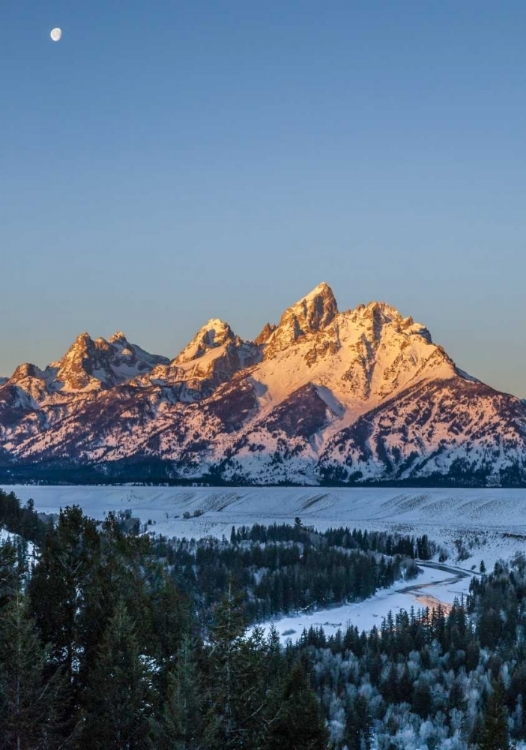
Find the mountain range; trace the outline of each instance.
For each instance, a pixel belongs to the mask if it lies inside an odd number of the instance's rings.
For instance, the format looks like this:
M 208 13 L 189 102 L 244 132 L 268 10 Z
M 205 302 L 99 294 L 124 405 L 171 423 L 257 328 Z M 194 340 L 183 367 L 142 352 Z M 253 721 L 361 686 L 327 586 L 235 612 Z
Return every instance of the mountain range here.
M 226 322 L 211 318 L 174 359 L 148 353 L 118 332 L 108 340 L 81 333 L 62 359 L 42 369 L 32 364 L 21 364 L 10 378 L 0 380 L 0 477 L 5 481 L 158 481 L 248 484 L 337 484 L 376 483 L 484 485 L 526 485 L 526 403 L 514 396 L 497 391 L 459 369 L 441 346 L 434 344 L 427 328 L 380 301 L 340 312 L 331 288 L 324 282 L 284 312 L 277 326 L 267 323 L 253 342 L 240 339 Z

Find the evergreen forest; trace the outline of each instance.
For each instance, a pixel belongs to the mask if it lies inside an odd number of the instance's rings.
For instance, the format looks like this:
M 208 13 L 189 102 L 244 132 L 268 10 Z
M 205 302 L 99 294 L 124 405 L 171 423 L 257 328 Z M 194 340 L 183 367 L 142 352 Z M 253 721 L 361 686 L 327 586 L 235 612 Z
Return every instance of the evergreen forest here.
M 305 631 L 296 645 L 282 646 L 275 631 L 259 627 L 257 623 L 299 610 L 364 599 L 381 588 L 416 575 L 419 562 L 442 554 L 430 539 L 344 529 L 317 532 L 301 524 L 233 528 L 229 539 L 168 539 L 142 533 L 111 512 L 102 523 L 86 517 L 77 506 L 64 509 L 56 520 L 39 517 L 30 502 L 23 507 L 12 493 L 0 492 L 0 526 L 12 534 L 0 544 L 0 748 L 8 750 L 85 750 L 216 750 L 239 747 L 248 750 L 393 750 L 403 749 L 504 750 L 526 739 L 526 561 L 521 556 L 473 579 L 469 599 L 455 604 L 449 613 L 429 609 L 392 614 L 368 634 L 352 626 L 329 636 L 321 630 Z

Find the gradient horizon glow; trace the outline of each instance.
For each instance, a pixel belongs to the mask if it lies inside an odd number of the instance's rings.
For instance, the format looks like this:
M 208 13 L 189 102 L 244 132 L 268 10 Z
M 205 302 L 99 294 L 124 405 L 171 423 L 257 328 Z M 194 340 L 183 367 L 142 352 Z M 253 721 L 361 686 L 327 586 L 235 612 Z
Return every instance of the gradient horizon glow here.
M 28 360 L 42 366 L 60 357 L 81 331 L 108 338 L 117 329 L 148 350 L 174 357 L 208 318 L 221 317 L 244 339 L 256 336 L 266 321 L 277 322 L 282 311 L 323 280 L 333 288 L 341 310 L 378 298 L 425 325 L 461 368 L 497 388 L 526 397 L 526 211 L 526 4 L 513 0 L 500 4 L 483 0 L 428 2 L 393 1 L 258 3 L 218 0 L 141 2 L 45 0 L 35 3 L 6 0 L 0 6 L 2 29 L 0 93 L 0 236 L 1 258 L 0 375 L 10 375 L 17 364 Z M 55 26 L 64 30 L 59 45 L 48 36 Z

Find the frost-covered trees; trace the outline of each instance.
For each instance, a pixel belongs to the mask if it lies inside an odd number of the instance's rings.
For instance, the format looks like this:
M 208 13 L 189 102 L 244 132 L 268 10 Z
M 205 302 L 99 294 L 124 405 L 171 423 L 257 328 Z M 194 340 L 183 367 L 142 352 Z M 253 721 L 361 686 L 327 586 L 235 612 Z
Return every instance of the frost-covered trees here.
M 120 750 L 212 750 L 242 748 L 253 750 L 344 750 L 473 750 L 503 750 L 526 739 L 524 704 L 526 700 L 526 560 L 519 557 L 509 566 L 498 564 L 493 572 L 473 579 L 469 599 L 447 612 L 441 609 L 392 613 L 368 634 L 351 627 L 329 635 L 320 628 L 305 631 L 297 646 L 281 649 L 276 633 L 266 637 L 256 628 L 246 635 L 247 615 L 257 586 L 243 588 L 244 562 L 275 573 L 297 563 L 300 549 L 305 571 L 314 559 L 322 565 L 333 592 L 338 590 L 341 559 L 375 581 L 388 574 L 389 554 L 418 553 L 428 542 L 339 529 L 317 534 L 302 526 L 232 530 L 230 541 L 151 540 L 123 532 L 111 515 L 102 525 L 86 519 L 77 507 L 63 511 L 55 529 L 47 529 L 36 565 L 28 570 L 22 545 L 0 544 L 0 746 L 10 750 L 112 748 Z M 274 576 L 276 589 L 293 601 L 302 589 L 290 590 L 292 578 Z
M 510 568 L 500 563 L 491 574 L 473 580 L 467 607 L 456 603 L 448 614 L 440 609 L 435 611 L 403 612 L 386 617 L 378 630 L 361 634 L 351 626 L 346 632 L 328 636 L 321 630 L 312 629 L 303 635 L 299 649 L 313 665 L 318 696 L 325 710 L 334 748 L 361 748 L 367 740 L 366 731 L 371 732 L 377 750 L 399 749 L 426 750 L 433 747 L 448 750 L 497 750 L 521 744 L 526 738 L 523 706 L 526 698 L 526 642 L 523 635 L 526 618 L 526 561 L 518 557 Z M 500 623 L 488 634 L 487 629 L 494 612 L 498 612 Z M 367 714 L 358 710 L 359 696 L 366 698 Z M 342 709 L 345 715 L 345 726 L 342 732 Z

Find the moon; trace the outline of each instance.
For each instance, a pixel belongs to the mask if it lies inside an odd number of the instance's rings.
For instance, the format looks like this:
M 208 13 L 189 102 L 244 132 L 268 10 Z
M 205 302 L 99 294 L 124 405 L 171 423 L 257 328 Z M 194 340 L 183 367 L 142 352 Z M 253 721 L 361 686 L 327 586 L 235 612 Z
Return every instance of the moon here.
M 56 42 L 60 41 L 60 40 L 62 36 L 62 31 L 61 29 L 57 27 L 58 28 L 53 28 L 51 32 L 50 31 L 50 36 L 53 41 Z

